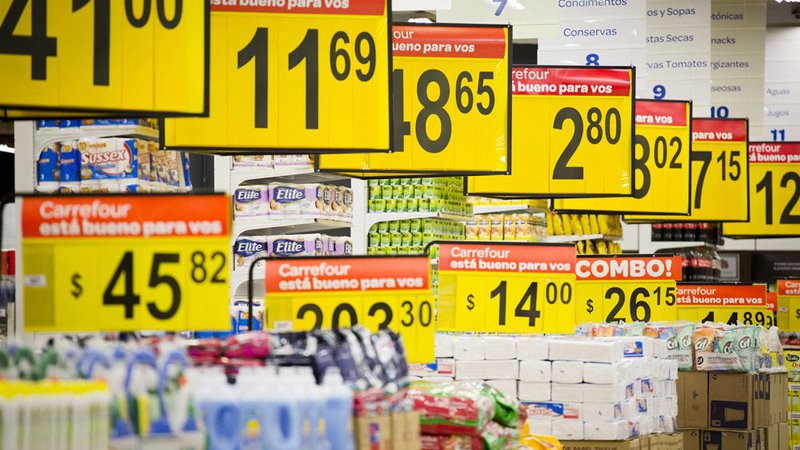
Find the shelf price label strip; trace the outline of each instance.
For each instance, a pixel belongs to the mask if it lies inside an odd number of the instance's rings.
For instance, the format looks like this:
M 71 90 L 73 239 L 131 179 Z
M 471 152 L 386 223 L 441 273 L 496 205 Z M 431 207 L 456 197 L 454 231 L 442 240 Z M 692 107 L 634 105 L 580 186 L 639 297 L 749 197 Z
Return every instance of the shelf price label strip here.
M 199 116 L 207 113 L 208 77 L 209 5 L 202 1 L 148 0 L 140 2 L 100 0 L 88 1 L 0 0 L 0 90 L 0 118 L 108 117 L 114 113 L 133 116 L 188 115 Z
M 634 222 L 671 221 L 697 221 L 701 222 L 716 221 L 747 221 L 749 216 L 749 163 L 747 155 L 748 141 L 748 119 L 692 119 L 692 130 L 691 171 L 692 179 L 691 214 L 687 216 L 633 215 L 625 216 L 626 221 Z
M 633 197 L 626 197 L 595 199 L 558 199 L 554 201 L 554 210 L 579 213 L 624 213 L 688 215 L 691 211 L 691 125 L 692 103 L 687 101 L 637 100 L 635 105 L 634 172 L 635 185 L 633 191 Z
M 499 332 L 516 333 L 570 333 L 574 330 L 575 310 L 573 299 L 575 288 L 575 267 L 576 255 L 574 245 L 563 245 L 472 243 L 441 243 L 439 253 L 439 280 L 437 329 L 443 331 Z
M 545 198 L 603 196 L 631 196 L 633 192 L 633 115 L 635 68 L 514 66 L 512 70 L 512 139 L 513 157 L 510 175 L 471 177 L 466 181 L 469 194 L 505 197 L 538 197 Z
M 679 284 L 676 289 L 678 320 L 685 320 L 693 322 L 720 322 L 730 324 L 762 325 L 766 327 L 774 325 L 774 320 L 767 308 L 766 294 L 766 285 L 728 284 Z
M 178 195 L 39 196 L 22 198 L 22 270 L 25 332 L 35 332 L 166 330 L 225 330 L 230 328 L 228 304 L 229 290 L 230 200 L 226 195 Z
M 333 152 L 389 151 L 391 130 L 390 113 L 390 80 L 391 58 L 389 51 L 390 13 L 386 0 L 327 0 L 320 2 L 240 2 L 211 2 L 211 25 L 213 32 L 210 53 L 210 114 L 207 118 L 166 119 L 160 130 L 163 148 L 185 150 L 206 150 L 238 152 L 245 150 L 271 153 L 298 154 Z
M 427 256 L 395 256 L 391 257 L 357 256 L 332 258 L 302 258 L 266 259 L 266 288 L 267 328 L 281 330 L 305 330 L 346 327 L 360 323 L 374 332 L 385 327 L 402 335 L 410 362 L 428 363 L 434 361 L 433 342 L 435 323 L 435 301 L 430 288 L 430 264 Z
M 800 279 L 777 280 L 777 313 L 778 325 L 782 331 L 787 331 L 796 332 L 800 331 Z
M 677 319 L 676 296 L 676 281 L 681 281 L 681 256 L 596 257 L 586 256 L 578 258 L 576 265 L 577 280 L 575 293 L 576 317 L 576 324 L 582 323 L 672 321 Z
M 726 236 L 737 237 L 800 236 L 800 142 L 761 142 L 749 144 L 750 178 L 750 222 L 725 224 L 722 229 Z
M 363 178 L 411 175 L 442 176 L 461 174 L 509 173 L 511 158 L 510 135 L 511 120 L 509 79 L 511 29 L 505 26 L 410 25 L 393 25 L 393 152 L 385 154 L 325 155 L 317 159 L 318 169 L 325 171 L 333 171 Z

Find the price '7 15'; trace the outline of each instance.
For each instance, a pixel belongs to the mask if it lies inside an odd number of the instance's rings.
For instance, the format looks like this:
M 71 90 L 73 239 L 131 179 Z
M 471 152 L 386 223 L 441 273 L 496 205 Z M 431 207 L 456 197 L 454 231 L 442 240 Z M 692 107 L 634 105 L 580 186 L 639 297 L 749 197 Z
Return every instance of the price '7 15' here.
M 720 177 L 721 181 L 736 181 L 740 179 L 742 173 L 742 169 L 740 161 L 741 157 L 741 152 L 737 150 L 721 151 L 715 161 L 720 167 Z M 693 150 L 691 156 L 692 161 L 702 162 L 695 190 L 694 204 L 693 208 L 700 209 L 702 204 L 702 194 L 705 180 L 712 162 L 713 156 L 711 151 Z
M 353 37 L 344 31 L 336 31 L 328 44 L 328 67 L 333 77 L 339 81 L 344 81 L 354 74 L 359 81 L 364 82 L 371 80 L 376 70 L 376 42 L 369 32 L 362 32 Z M 303 39 L 288 55 L 288 67 L 290 71 L 305 63 L 305 129 L 319 129 L 319 84 L 320 68 L 319 53 L 320 47 L 319 30 L 312 28 L 307 30 Z M 252 61 L 255 67 L 254 72 L 255 94 L 254 103 L 255 111 L 254 124 L 255 128 L 269 128 L 268 109 L 268 82 L 270 58 L 268 51 L 269 29 L 265 27 L 258 27 L 251 40 L 238 53 L 238 69 L 244 68 Z M 353 70 L 354 63 L 350 60 L 353 52 L 359 65 Z

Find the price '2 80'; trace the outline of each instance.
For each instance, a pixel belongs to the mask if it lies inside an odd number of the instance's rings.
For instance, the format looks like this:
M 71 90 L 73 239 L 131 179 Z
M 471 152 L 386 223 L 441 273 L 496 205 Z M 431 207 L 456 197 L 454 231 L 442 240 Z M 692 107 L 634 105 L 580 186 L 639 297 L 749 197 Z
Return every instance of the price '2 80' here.
M 581 145 L 585 137 L 589 144 L 595 145 L 599 144 L 604 140 L 609 144 L 613 145 L 619 142 L 621 135 L 621 116 L 619 110 L 612 107 L 604 115 L 602 110 L 596 107 L 590 108 L 587 112 L 585 125 L 584 119 L 580 112 L 572 107 L 565 107 L 558 111 L 554 119 L 553 129 L 562 130 L 567 122 L 571 122 L 573 131 L 571 138 L 557 160 L 552 173 L 552 180 L 584 180 L 584 168 L 580 166 L 569 166 L 570 160 Z

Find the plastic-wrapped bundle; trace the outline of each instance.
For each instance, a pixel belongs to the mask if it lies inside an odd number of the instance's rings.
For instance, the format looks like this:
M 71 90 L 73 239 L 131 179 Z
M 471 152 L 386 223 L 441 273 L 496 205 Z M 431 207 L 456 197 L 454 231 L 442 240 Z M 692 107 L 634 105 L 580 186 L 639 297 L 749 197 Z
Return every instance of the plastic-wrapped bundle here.
M 421 430 L 423 434 L 452 435 L 464 435 L 479 436 L 487 423 L 491 421 L 495 414 L 495 400 L 483 390 L 483 382 L 454 382 L 412 381 L 408 394 L 414 405 L 414 409 L 420 412 Z

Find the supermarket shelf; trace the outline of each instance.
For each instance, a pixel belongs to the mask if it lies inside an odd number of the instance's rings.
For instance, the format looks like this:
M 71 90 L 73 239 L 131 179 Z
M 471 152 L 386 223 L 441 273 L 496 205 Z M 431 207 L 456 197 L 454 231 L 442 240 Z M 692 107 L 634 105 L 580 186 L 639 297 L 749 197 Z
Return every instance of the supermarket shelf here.
M 700 241 L 652 241 L 652 246 L 658 250 L 667 249 L 692 248 L 702 247 L 717 248 L 723 244 L 718 245 L 711 243 Z
M 263 180 L 273 182 L 306 183 L 318 183 L 350 179 L 343 176 L 332 174 L 315 172 L 313 167 L 260 168 L 256 167 L 250 168 L 246 168 L 238 167 L 231 171 L 231 185 L 234 189 L 243 183 L 249 181 Z
M 398 212 L 396 213 L 367 213 L 365 222 L 367 231 L 374 224 L 379 222 L 412 219 L 438 218 L 455 221 L 465 221 L 472 217 L 472 216 L 441 212 Z
M 61 140 L 65 140 L 98 137 L 110 137 L 123 136 L 148 139 L 151 140 L 157 140 L 159 135 L 159 131 L 152 128 L 139 125 L 117 125 L 113 126 L 80 127 L 68 128 L 44 128 L 36 130 L 35 134 L 37 138 L 49 138 Z
M 599 234 L 590 234 L 588 235 L 578 235 L 556 236 L 550 236 L 544 239 L 542 242 L 547 243 L 568 243 L 589 240 L 596 240 L 603 239 L 611 241 L 617 241 L 622 240 L 622 236 L 607 235 Z
M 231 272 L 231 281 L 230 285 L 231 291 L 231 297 L 236 297 L 240 299 L 247 299 L 247 290 L 248 272 L 247 268 L 241 268 Z M 254 272 L 254 284 L 253 282 L 254 299 L 263 299 L 266 293 L 265 284 L 265 276 L 262 264 L 260 271 L 258 267 Z
M 473 214 L 491 214 L 514 213 L 545 213 L 548 208 L 531 208 L 525 205 L 488 205 L 486 206 L 473 206 Z
M 289 233 L 293 234 L 302 233 L 308 233 L 338 229 L 350 228 L 353 222 L 349 221 L 329 219 L 325 218 L 311 218 L 279 219 L 267 217 L 255 217 L 238 219 L 233 221 L 233 236 L 237 237 L 242 234 L 250 232 L 263 231 L 268 231 L 268 234 L 282 234 Z

